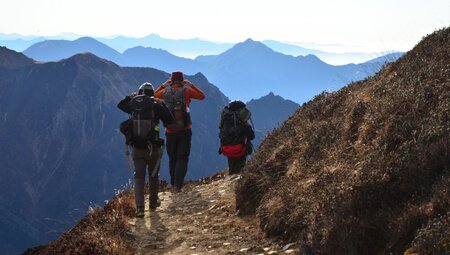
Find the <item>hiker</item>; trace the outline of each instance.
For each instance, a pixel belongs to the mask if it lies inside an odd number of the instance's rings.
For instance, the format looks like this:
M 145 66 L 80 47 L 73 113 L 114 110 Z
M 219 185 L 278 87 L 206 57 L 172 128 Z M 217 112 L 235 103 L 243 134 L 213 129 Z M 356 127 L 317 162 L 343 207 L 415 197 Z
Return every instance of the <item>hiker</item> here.
M 251 154 L 253 150 L 253 146 L 251 142 L 255 137 L 254 129 L 249 123 L 249 119 L 251 122 L 251 113 L 242 101 L 236 100 L 237 101 L 232 101 L 226 106 L 224 108 L 221 113 L 221 118 L 219 126 L 219 135 L 221 146 L 219 150 L 219 154 L 221 153 L 228 158 L 229 175 L 231 175 L 240 173 L 246 162 L 246 156 Z
M 139 88 L 138 93 L 134 92 L 123 99 L 117 104 L 118 108 L 131 115 L 129 119 L 121 124 L 121 131 L 126 135 L 126 145 L 132 147 L 132 154 L 134 165 L 135 195 L 136 211 L 136 217 L 143 217 L 145 205 L 144 200 L 144 190 L 146 170 L 148 170 L 149 180 L 149 208 L 152 212 L 161 204 L 158 198 L 160 161 L 163 153 L 164 140 L 159 137 L 159 121 L 161 120 L 165 126 L 173 122 L 173 118 L 169 110 L 164 103 L 154 98 L 154 90 L 151 83 L 145 82 Z
M 188 168 L 188 161 L 190 152 L 192 135 L 191 124 L 190 110 L 189 108 L 191 99 L 203 100 L 205 97 L 204 93 L 192 83 L 184 78 L 182 71 L 173 71 L 170 80 L 168 80 L 155 90 L 155 97 L 158 98 L 163 99 L 169 109 L 174 117 L 174 122 L 166 127 L 165 131 L 167 143 L 167 151 L 169 158 L 170 181 L 172 189 L 172 191 L 176 193 L 181 191 Z

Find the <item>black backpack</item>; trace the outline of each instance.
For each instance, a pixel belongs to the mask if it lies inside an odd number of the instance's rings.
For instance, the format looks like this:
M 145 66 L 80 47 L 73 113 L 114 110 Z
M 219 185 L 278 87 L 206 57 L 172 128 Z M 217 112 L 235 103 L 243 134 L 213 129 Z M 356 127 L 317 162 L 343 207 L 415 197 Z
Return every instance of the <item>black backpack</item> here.
M 183 85 L 182 89 L 176 90 L 172 89 L 171 86 L 167 86 L 164 95 L 163 94 L 164 101 L 166 105 L 170 111 L 174 119 L 173 123 L 167 125 L 167 128 L 174 130 L 181 130 L 191 124 L 190 113 L 185 101 L 185 88 Z
M 250 111 L 246 107 L 244 103 L 240 101 L 234 101 L 227 106 L 222 110 L 221 119 L 219 129 L 219 136 L 221 145 L 228 145 L 241 144 L 245 143 L 246 129 L 246 123 L 250 115 Z
M 120 127 L 121 131 L 126 137 L 126 144 L 142 149 L 148 148 L 149 143 L 155 142 L 159 141 L 159 125 L 155 122 L 154 117 L 154 111 L 153 107 L 154 103 L 154 99 L 144 94 L 133 97 L 130 101 L 129 105 L 131 112 L 129 119 L 121 123 Z

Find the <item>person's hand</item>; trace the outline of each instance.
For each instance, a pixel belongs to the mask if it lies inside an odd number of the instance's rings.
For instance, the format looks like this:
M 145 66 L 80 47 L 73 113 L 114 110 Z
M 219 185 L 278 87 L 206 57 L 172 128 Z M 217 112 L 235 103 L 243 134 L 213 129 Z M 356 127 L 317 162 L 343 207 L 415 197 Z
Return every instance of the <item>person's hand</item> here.
M 158 103 L 163 103 L 164 101 L 162 99 L 158 98 L 154 98 L 154 100 Z
M 133 92 L 128 96 L 131 98 L 133 98 L 139 94 L 137 92 Z
M 185 80 L 182 82 L 184 86 L 190 86 L 188 87 L 192 86 L 192 84 L 189 80 Z

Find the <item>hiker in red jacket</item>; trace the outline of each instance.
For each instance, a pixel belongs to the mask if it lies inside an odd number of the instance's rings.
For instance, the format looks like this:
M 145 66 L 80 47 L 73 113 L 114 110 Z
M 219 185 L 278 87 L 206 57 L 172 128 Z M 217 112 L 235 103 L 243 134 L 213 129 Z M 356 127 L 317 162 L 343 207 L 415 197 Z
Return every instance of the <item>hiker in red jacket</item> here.
M 192 83 L 184 79 L 184 74 L 180 71 L 174 71 L 171 76 L 171 79 L 167 81 L 155 90 L 155 97 L 158 98 L 163 99 L 173 116 L 175 121 L 171 124 L 166 126 L 167 151 L 169 158 L 169 165 L 171 181 L 171 185 L 174 192 L 179 192 L 183 185 L 185 176 L 187 172 L 188 162 L 190 152 L 192 132 L 191 129 L 192 126 L 189 107 L 191 99 L 203 100 L 205 97 L 204 93 Z

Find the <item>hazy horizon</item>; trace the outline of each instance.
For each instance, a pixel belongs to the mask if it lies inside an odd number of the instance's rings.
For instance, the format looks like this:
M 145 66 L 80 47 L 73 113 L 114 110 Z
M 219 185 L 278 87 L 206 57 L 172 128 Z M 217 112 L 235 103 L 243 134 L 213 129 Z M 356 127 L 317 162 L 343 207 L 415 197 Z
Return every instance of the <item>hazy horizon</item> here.
M 213 42 L 235 43 L 250 38 L 258 41 L 273 40 L 306 47 L 313 45 L 317 49 L 336 52 L 380 52 L 393 50 L 406 51 L 412 48 L 420 39 L 436 30 L 450 25 L 450 2 L 445 0 L 399 0 L 395 1 L 383 0 L 374 2 L 354 0 L 335 1 L 331 0 L 309 1 L 286 0 L 278 1 L 243 1 L 231 0 L 224 2 L 199 0 L 187 1 L 175 0 L 157 1 L 131 0 L 126 3 L 117 0 L 107 1 L 67 0 L 63 1 L 45 0 L 40 1 L 24 0 L 6 0 L 1 4 L 4 11 L 0 18 L 0 33 L 45 36 L 52 36 L 64 33 L 70 33 L 94 37 L 107 37 L 117 35 L 123 35 L 129 37 L 143 37 L 150 34 L 157 34 L 164 38 L 173 39 L 185 39 L 198 38 Z

